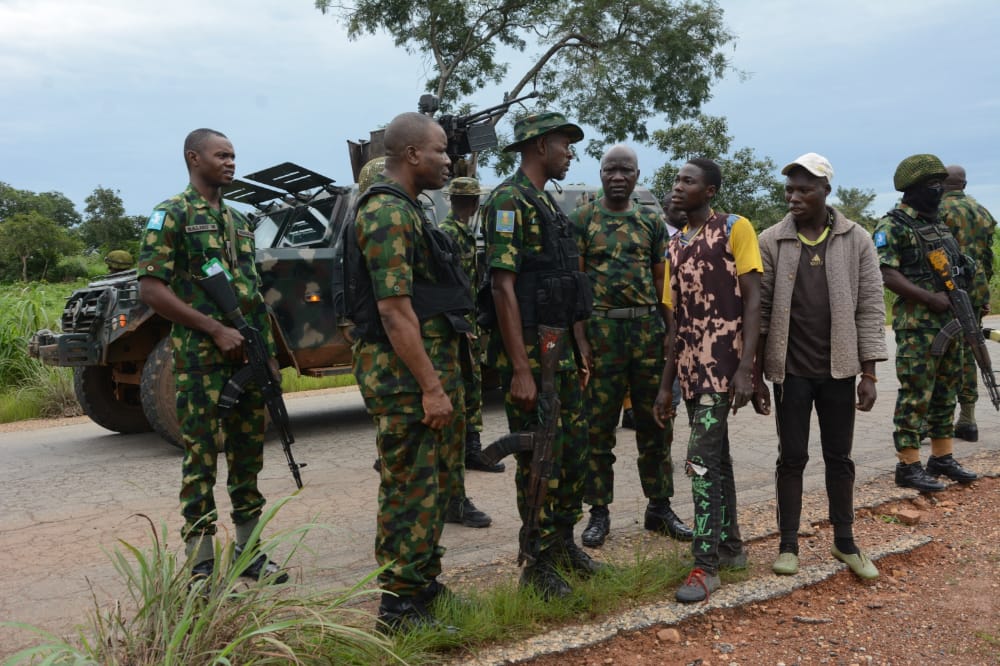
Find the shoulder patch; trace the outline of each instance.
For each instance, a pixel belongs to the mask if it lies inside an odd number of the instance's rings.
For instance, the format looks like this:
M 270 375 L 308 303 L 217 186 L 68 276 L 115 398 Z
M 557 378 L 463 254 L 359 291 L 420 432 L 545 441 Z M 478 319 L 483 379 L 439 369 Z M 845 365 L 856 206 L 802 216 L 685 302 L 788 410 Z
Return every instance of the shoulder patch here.
M 154 210 L 147 223 L 146 228 L 148 230 L 152 230 L 157 231 L 161 230 L 166 216 L 166 211 L 160 210 Z
M 876 248 L 880 248 L 887 245 L 887 237 L 885 231 L 876 231 L 873 237 L 874 243 Z
M 515 212 L 513 211 L 501 210 L 496 212 L 494 231 L 498 233 L 513 233 L 515 224 Z

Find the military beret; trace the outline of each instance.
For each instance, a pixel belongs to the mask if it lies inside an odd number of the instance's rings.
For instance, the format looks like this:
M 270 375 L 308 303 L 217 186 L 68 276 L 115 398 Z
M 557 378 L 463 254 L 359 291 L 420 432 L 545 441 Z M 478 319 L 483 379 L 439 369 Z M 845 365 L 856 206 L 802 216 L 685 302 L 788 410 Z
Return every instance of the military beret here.
M 895 172 L 893 182 L 896 190 L 902 192 L 912 186 L 932 177 L 946 178 L 947 172 L 942 162 L 937 156 L 930 154 L 917 154 L 906 158 L 900 162 Z
M 549 133 L 560 131 L 570 136 L 572 142 L 578 142 L 584 138 L 583 130 L 577 125 L 568 122 L 563 114 L 557 112 L 545 111 L 527 115 L 516 122 L 514 126 L 514 141 L 503 148 L 504 153 L 518 150 L 523 143 L 530 140 Z
M 443 193 L 447 195 L 458 196 L 479 196 L 488 192 L 481 189 L 477 179 L 470 177 L 455 177 L 443 188 Z
M 358 185 L 360 194 L 365 192 L 371 185 L 377 175 L 383 173 L 386 157 L 376 157 L 365 164 L 362 168 L 358 177 Z

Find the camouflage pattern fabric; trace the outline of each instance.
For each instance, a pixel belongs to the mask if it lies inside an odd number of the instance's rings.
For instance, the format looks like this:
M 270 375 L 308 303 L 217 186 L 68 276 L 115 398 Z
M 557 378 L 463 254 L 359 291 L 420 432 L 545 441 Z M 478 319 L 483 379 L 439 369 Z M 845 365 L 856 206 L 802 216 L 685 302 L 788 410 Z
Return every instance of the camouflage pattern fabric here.
M 687 453 L 686 471 L 692 482 L 694 513 L 692 552 L 696 566 L 715 574 L 719 568 L 719 554 L 736 555 L 743 549 L 738 523 L 735 484 L 728 432 L 729 399 L 727 394 L 704 393 L 685 401 L 691 430 Z
M 926 421 L 931 438 L 949 438 L 953 436 L 952 420 L 963 361 L 963 342 L 955 340 L 941 357 L 932 356 L 930 347 L 936 335 L 953 317 L 949 310 L 937 314 L 922 303 L 904 299 L 896 295 L 893 304 L 893 327 L 896 338 L 896 373 L 900 384 L 894 415 L 894 444 L 897 451 L 907 448 L 919 448 L 922 427 Z M 887 215 L 876 224 L 874 240 L 881 265 L 897 269 L 914 284 L 929 291 L 940 291 L 929 271 L 920 270 L 926 262 L 924 252 L 914 231 Z M 896 207 L 916 221 L 918 212 L 903 203 Z M 935 221 L 933 225 L 947 235 L 947 228 Z
M 582 395 L 577 376 L 571 341 L 567 340 L 556 378 L 556 388 L 561 402 L 560 423 L 553 447 L 553 470 L 548 493 L 539 521 L 541 550 L 545 550 L 558 544 L 561 530 L 573 527 L 582 515 L 582 498 L 587 468 L 588 448 Z M 481 210 L 487 245 L 486 262 L 488 269 L 500 269 L 518 273 L 525 256 L 542 253 L 541 217 L 514 185 L 535 188 L 519 168 L 511 179 L 493 190 Z M 505 406 L 510 432 L 517 432 L 539 423 L 537 412 L 527 413 L 512 402 L 510 391 L 513 369 L 504 347 L 501 334 L 490 335 L 489 358 L 494 361 L 500 375 L 505 397 Z M 530 454 L 518 454 L 515 480 L 519 513 L 524 520 L 526 513 L 524 490 L 529 470 Z M 536 383 L 540 381 L 540 355 L 536 334 L 525 331 L 525 348 Z
M 928 434 L 932 439 L 953 437 L 952 419 L 956 402 L 956 395 L 961 379 L 964 345 L 958 340 L 954 341 L 942 356 L 935 356 L 930 353 L 931 345 L 938 331 L 924 328 L 899 330 L 895 332 L 897 348 L 896 355 L 896 373 L 899 385 L 894 416 L 894 444 L 897 451 L 907 448 L 919 449 L 923 426 L 926 422 Z
M 944 193 L 937 216 L 948 226 L 963 252 L 971 257 L 976 263 L 976 269 L 969 294 L 973 307 L 979 314 L 990 301 L 989 285 L 993 275 L 993 258 L 992 244 L 997 222 L 988 210 L 961 189 Z M 978 369 L 973 355 L 967 352 L 964 357 L 962 376 L 957 400 L 962 404 L 974 404 L 978 399 Z
M 626 392 L 632 397 L 640 479 L 645 497 L 652 499 L 666 499 L 673 496 L 673 473 L 671 460 L 672 422 L 664 430 L 657 426 L 651 413 L 663 367 L 664 324 L 658 310 L 633 319 L 613 319 L 602 316 L 599 310 L 635 306 L 655 306 L 659 300 L 655 289 L 653 266 L 662 263 L 666 247 L 666 229 L 664 219 L 653 210 L 635 205 L 626 212 L 612 212 L 595 203 L 579 207 L 570 216 L 577 230 L 580 253 L 594 292 L 595 311 L 586 324 L 587 336 L 593 351 L 594 369 L 585 393 L 590 451 L 585 500 L 590 505 L 606 506 L 613 502 L 615 433 L 619 414 Z
M 463 354 L 463 368 L 465 389 L 466 427 L 469 432 L 482 432 L 483 427 L 482 412 L 482 377 L 480 363 L 482 352 L 476 318 L 477 313 L 473 311 L 468 317 L 474 333 L 468 338 L 469 359 Z M 461 251 L 460 261 L 462 270 L 468 276 L 471 290 L 472 302 L 476 303 L 475 291 L 481 280 L 477 264 L 476 247 L 476 239 L 468 225 L 449 213 L 439 226 L 455 240 Z M 463 180 L 475 180 L 470 178 L 456 178 L 452 182 Z
M 943 179 L 947 177 L 947 171 L 939 158 L 931 154 L 916 154 L 908 157 L 901 161 L 894 174 L 893 182 L 896 190 L 902 192 L 911 186 L 933 177 L 937 177 Z
M 217 403 L 221 391 L 228 379 L 240 368 L 236 364 L 178 372 L 175 376 L 177 395 L 176 406 L 178 419 L 182 426 L 182 434 L 185 451 L 182 468 L 183 478 L 180 496 L 182 514 L 185 520 L 182 535 L 185 540 L 195 536 L 215 534 L 218 516 L 213 491 L 216 481 L 218 454 L 224 452 L 228 469 L 227 488 L 233 508 L 232 519 L 237 526 L 258 518 L 266 501 L 257 488 L 257 477 L 262 468 L 265 421 L 263 395 L 254 387 L 249 387 L 231 412 L 220 419 Z
M 213 493 L 217 470 L 217 451 L 225 450 L 229 471 L 227 486 L 234 509 L 233 518 L 237 525 L 259 516 L 265 501 L 257 489 L 257 476 L 261 468 L 264 433 L 263 398 L 251 387 L 231 414 L 220 422 L 217 406 L 219 392 L 239 366 L 226 361 L 209 335 L 174 323 L 170 332 L 177 394 L 177 412 L 185 448 L 181 501 L 185 524 L 181 534 L 214 534 L 216 515 Z M 274 344 L 266 309 L 260 294 L 260 279 L 255 266 L 254 238 L 244 215 L 223 205 L 215 211 L 191 185 L 184 192 L 156 206 L 143 234 L 138 273 L 141 280 L 150 277 L 163 280 L 180 299 L 210 317 L 226 323 L 226 317 L 195 282 L 208 262 L 217 262 L 229 273 L 245 319 L 261 332 L 273 356 Z M 235 249 L 231 247 L 229 224 L 237 240 Z
M 420 423 L 423 413 L 420 390 L 415 378 L 387 341 L 357 341 L 354 346 L 354 372 L 370 415 L 376 423 L 378 453 L 382 464 L 375 555 L 379 565 L 390 565 L 378 578 L 381 588 L 405 596 L 413 596 L 425 588 L 440 572 L 440 562 L 444 549 L 439 544 L 451 479 L 462 464 L 465 426 L 459 338 L 443 315 L 421 322 L 422 342 L 455 409 L 453 422 L 441 430 L 432 430 Z M 415 277 L 435 281 L 431 251 L 421 231 L 422 223 L 417 212 L 396 196 L 380 193 L 370 198 L 358 212 L 356 223 L 358 241 L 370 274 L 375 297 L 379 300 L 394 296 L 411 296 Z M 382 174 L 374 182 L 391 182 Z
M 242 313 L 250 325 L 260 330 L 273 357 L 275 349 L 266 309 L 260 291 L 260 278 L 256 268 L 254 237 L 246 218 L 238 211 L 223 204 L 219 210 L 212 209 L 195 189 L 189 186 L 184 192 L 158 205 L 154 210 L 143 233 L 138 272 L 139 278 L 153 277 L 164 281 L 180 299 L 202 313 L 225 323 L 226 318 L 194 279 L 204 275 L 203 266 L 216 260 L 230 274 Z M 174 323 L 171 329 L 175 368 L 180 369 L 225 365 L 225 360 L 209 334 Z M 237 247 L 232 251 L 226 251 L 230 243 L 226 226 L 231 223 L 234 228 Z
M 584 137 L 583 131 L 578 125 L 568 122 L 563 114 L 550 111 L 542 111 L 525 116 L 516 121 L 514 125 L 514 141 L 503 148 L 503 152 L 509 152 L 517 149 L 523 143 L 548 133 L 558 131 L 563 132 L 569 136 L 572 142 L 580 142 Z
M 940 290 L 931 272 L 922 247 L 914 231 L 887 215 L 877 222 L 873 236 L 880 264 L 900 271 L 915 285 L 929 291 Z M 895 294 L 892 307 L 892 326 L 894 330 L 931 329 L 938 331 L 954 317 L 949 311 L 935 313 L 921 303 L 904 299 Z M 901 203 L 896 208 L 916 221 L 919 215 L 915 209 Z M 931 224 L 944 235 L 950 235 L 944 224 L 936 222 Z M 954 265 L 955 259 L 949 255 L 949 259 Z M 914 272 L 914 265 L 921 270 Z

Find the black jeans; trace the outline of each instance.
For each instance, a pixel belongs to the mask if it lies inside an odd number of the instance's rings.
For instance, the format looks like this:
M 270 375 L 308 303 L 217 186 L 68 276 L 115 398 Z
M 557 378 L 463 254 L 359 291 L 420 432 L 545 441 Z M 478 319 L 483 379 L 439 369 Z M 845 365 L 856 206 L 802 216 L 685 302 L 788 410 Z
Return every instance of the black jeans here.
M 774 384 L 775 413 L 779 443 L 779 453 L 776 464 L 777 519 L 782 543 L 793 543 L 797 540 L 802 502 L 803 472 L 809 459 L 808 448 L 811 415 L 814 405 L 817 414 L 824 462 L 829 518 L 834 527 L 834 537 L 849 538 L 853 536 L 853 497 L 855 466 L 851 457 L 855 416 L 855 381 L 854 377 L 842 379 L 825 378 L 811 379 L 787 375 L 783 384 Z
M 691 480 L 694 505 L 694 535 L 692 546 L 695 566 L 710 574 L 717 573 L 719 566 L 719 552 L 734 556 L 743 550 L 737 519 L 736 495 L 727 421 L 730 403 L 726 393 L 697 394 L 686 402 L 691 431 L 687 454 L 686 471 Z

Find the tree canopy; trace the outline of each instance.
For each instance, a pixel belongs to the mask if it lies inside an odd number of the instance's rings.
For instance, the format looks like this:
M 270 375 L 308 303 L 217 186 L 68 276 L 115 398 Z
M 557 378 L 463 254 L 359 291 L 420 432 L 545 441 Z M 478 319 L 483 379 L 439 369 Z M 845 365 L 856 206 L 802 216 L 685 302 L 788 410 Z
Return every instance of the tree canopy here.
M 351 39 L 385 30 L 402 49 L 426 56 L 432 72 L 426 87 L 440 98 L 444 109 L 489 84 L 504 85 L 511 65 L 500 55 L 500 48 L 523 52 L 536 45 L 540 50 L 525 71 L 520 73 L 506 90 L 511 99 L 535 88 L 540 94 L 536 107 L 561 110 L 574 120 L 597 129 L 598 136 L 590 140 L 586 151 L 597 158 L 606 144 L 628 140 L 647 142 L 651 136 L 646 121 L 661 114 L 671 123 L 689 116 L 710 98 L 710 85 L 724 74 L 729 62 L 722 50 L 734 37 L 724 26 L 722 9 L 715 0 L 625 0 L 613 3 L 602 0 L 468 0 L 357 0 L 351 3 L 315 0 L 317 9 L 337 15 L 345 22 Z
M 131 251 L 139 238 L 145 221 L 143 217 L 126 215 L 124 204 L 117 190 L 98 186 L 86 199 L 85 218 L 80 228 L 81 238 L 88 249 L 104 252 L 116 249 L 127 249 Z
M 784 184 L 777 176 L 779 169 L 770 157 L 758 157 L 751 147 L 744 147 L 730 152 L 732 141 L 725 118 L 700 114 L 691 120 L 679 123 L 667 129 L 654 131 L 652 143 L 667 156 L 668 162 L 653 174 L 649 188 L 658 197 L 668 196 L 677 172 L 686 161 L 696 157 L 706 157 L 718 163 L 723 175 L 722 186 L 713 201 L 713 207 L 717 210 L 740 214 L 750 219 L 759 231 L 781 220 L 785 213 Z
M 860 224 L 870 231 L 874 231 L 877 220 L 872 211 L 872 206 L 876 197 L 875 191 L 871 189 L 837 187 L 835 191 L 836 202 L 834 204 L 847 218 Z
M 64 229 L 68 229 L 79 224 L 81 220 L 80 216 L 71 200 L 60 192 L 50 192 L 38 193 L 26 190 L 17 189 L 6 183 L 0 181 L 0 222 L 18 213 L 38 212 Z
M 61 257 L 79 250 L 78 242 L 63 228 L 52 219 L 37 211 L 17 212 L 0 222 L 0 263 L 5 264 L 10 277 L 18 276 L 20 280 L 27 282 L 30 278 L 44 280 L 49 269 L 56 265 Z M 16 265 L 18 272 L 13 272 Z

